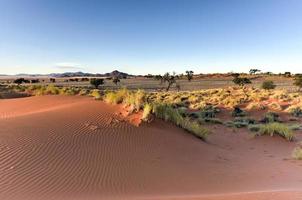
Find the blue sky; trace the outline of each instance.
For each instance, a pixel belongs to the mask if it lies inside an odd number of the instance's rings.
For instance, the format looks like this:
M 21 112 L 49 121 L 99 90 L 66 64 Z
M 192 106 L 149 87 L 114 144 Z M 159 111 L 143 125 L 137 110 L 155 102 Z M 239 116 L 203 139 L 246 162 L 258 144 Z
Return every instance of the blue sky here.
M 63 71 L 108 72 L 116 69 L 134 74 L 163 73 L 167 71 L 181 73 L 188 69 L 200 73 L 242 71 L 246 72 L 251 68 L 258 68 L 264 71 L 282 72 L 287 71 L 302 72 L 302 0 L 151 0 L 15 0 L 0 0 L 0 74 L 65 72 Z

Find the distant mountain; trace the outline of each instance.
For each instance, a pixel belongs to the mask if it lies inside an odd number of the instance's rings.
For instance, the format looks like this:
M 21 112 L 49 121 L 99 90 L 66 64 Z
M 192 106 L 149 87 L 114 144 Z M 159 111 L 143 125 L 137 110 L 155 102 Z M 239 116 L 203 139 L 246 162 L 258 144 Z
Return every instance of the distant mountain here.
M 42 74 L 23 74 L 25 73 L 19 74 L 14 75 L 17 76 L 22 77 L 20 76 L 29 77 L 46 76 L 58 78 L 69 77 L 112 77 L 117 76 L 121 78 L 132 77 L 134 77 L 134 75 L 132 75 L 122 72 L 117 71 L 119 70 L 115 70 L 109 73 L 102 74 L 96 73 L 97 74 L 91 73 L 85 73 L 80 71 L 78 72 L 68 72 L 60 73 Z
M 104 76 L 109 77 L 116 77 L 125 78 L 130 76 L 134 76 L 133 75 L 129 75 L 129 74 L 122 72 L 117 71 L 119 70 L 115 70 L 110 73 L 109 73 L 104 74 Z

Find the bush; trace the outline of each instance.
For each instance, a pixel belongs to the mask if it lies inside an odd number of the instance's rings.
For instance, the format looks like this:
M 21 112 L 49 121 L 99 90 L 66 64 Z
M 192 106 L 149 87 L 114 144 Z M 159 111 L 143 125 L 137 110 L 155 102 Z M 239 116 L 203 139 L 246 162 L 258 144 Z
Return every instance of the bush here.
M 234 127 L 239 128 L 246 127 L 251 124 L 255 124 L 255 120 L 248 118 L 237 117 L 237 119 L 236 117 L 233 121 L 229 121 L 224 124 L 229 127 Z
M 104 79 L 95 78 L 91 78 L 93 79 L 90 79 L 90 84 L 93 85 L 96 89 L 100 86 L 98 85 L 103 85 L 104 83 Z
M 262 88 L 266 90 L 275 89 L 276 87 L 276 86 L 273 81 L 264 81 L 262 84 Z
M 284 138 L 289 141 L 292 141 L 294 137 L 294 134 L 287 125 L 275 122 L 274 123 L 270 123 L 263 125 L 260 126 L 260 130 L 259 131 L 261 135 L 269 135 L 271 136 L 278 135 Z
M 243 110 L 236 106 L 235 108 L 234 106 L 234 110 L 232 112 L 232 116 L 235 117 L 242 117 L 246 115 L 246 114 Z
M 19 85 L 23 83 L 26 83 L 26 80 L 23 78 L 19 78 L 17 79 L 16 79 L 13 81 L 14 83 Z
M 246 84 L 251 84 L 251 83 L 250 79 L 246 78 L 236 77 L 233 79 L 233 81 L 236 85 L 243 86 Z
M 265 123 L 280 122 L 279 117 L 280 116 L 276 113 L 272 112 L 269 112 L 265 114 L 264 118 L 260 120 L 260 122 Z
M 217 113 L 221 112 L 220 111 L 219 109 L 212 106 L 210 105 L 205 106 L 203 109 L 202 108 L 199 114 L 201 118 L 215 118 Z
M 291 110 L 290 112 L 292 116 L 297 117 L 302 117 L 302 109 L 300 107 L 296 107 L 292 109 Z
M 301 147 L 297 147 L 293 150 L 292 155 L 292 157 L 297 160 L 302 160 L 302 148 Z

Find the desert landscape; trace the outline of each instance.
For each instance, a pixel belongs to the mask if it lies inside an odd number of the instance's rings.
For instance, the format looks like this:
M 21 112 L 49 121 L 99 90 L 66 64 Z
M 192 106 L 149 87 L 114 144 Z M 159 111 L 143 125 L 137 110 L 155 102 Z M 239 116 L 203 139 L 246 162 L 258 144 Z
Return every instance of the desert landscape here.
M 302 0 L 71 0 L 0 0 L 0 200 L 302 200 L 302 60 Z
M 44 84 L 14 84 L 2 85 L 0 105 L 0 178 L 0 199 L 7 199 L 193 199 L 199 200 L 242 199 L 301 199 L 302 167 L 302 140 L 302 96 L 297 87 L 295 92 L 277 88 L 264 88 L 265 84 L 258 88 L 253 83 L 237 87 L 231 80 L 228 85 L 222 88 L 198 90 L 146 91 L 138 89 L 129 90 L 119 82 L 118 89 L 93 89 L 98 78 L 89 78 L 91 85 L 83 86 Z M 298 83 L 300 76 L 287 78 L 289 82 Z M 169 83 L 158 81 L 159 87 L 167 87 Z M 204 81 L 193 75 L 192 79 L 200 84 Z M 258 75 L 260 80 L 267 80 L 268 76 Z

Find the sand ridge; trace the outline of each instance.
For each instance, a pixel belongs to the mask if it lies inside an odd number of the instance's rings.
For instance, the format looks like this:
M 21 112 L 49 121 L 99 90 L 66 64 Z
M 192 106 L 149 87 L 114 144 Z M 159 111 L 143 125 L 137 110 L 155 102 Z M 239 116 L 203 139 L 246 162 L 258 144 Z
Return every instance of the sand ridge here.
M 5 116 L 8 111 L 14 110 L 14 117 L 0 118 L 0 199 L 8 200 L 31 199 L 190 199 L 207 199 L 211 200 L 230 199 L 301 199 L 302 163 L 297 161 L 290 160 L 289 155 L 295 144 L 276 137 L 267 137 L 251 138 L 241 130 L 235 132 L 231 129 L 226 129 L 219 125 L 213 127 L 213 133 L 206 144 L 200 140 L 173 125 L 157 120 L 149 124 L 143 124 L 138 127 L 119 119 L 120 107 L 109 105 L 103 102 L 84 97 L 72 97 L 44 96 L 0 101 L 0 116 Z

